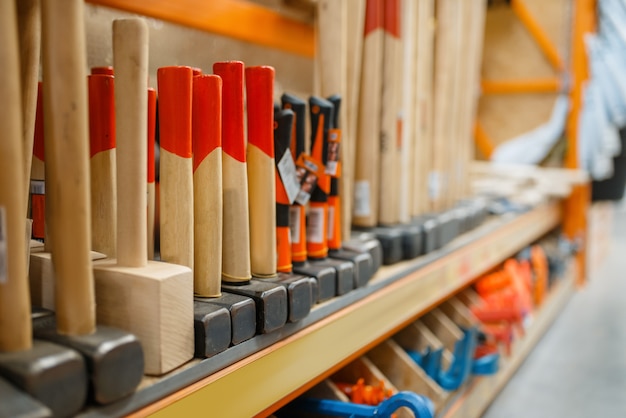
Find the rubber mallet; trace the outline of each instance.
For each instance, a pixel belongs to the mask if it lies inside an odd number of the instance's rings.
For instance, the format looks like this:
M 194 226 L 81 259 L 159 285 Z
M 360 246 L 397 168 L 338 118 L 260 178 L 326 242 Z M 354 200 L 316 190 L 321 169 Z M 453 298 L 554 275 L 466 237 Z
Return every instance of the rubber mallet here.
M 327 163 L 326 162 L 327 172 L 330 176 L 330 189 L 327 200 L 328 204 L 328 226 L 327 243 L 329 251 L 329 257 L 354 263 L 355 272 L 354 276 L 355 280 L 354 287 L 364 286 L 374 274 L 372 257 L 367 249 L 358 252 L 342 248 L 342 229 L 341 216 L 342 210 L 339 190 L 340 184 L 339 179 L 341 175 L 341 156 L 340 151 L 341 131 L 338 124 L 341 102 L 341 96 L 333 95 L 326 99 L 333 105 L 332 117 L 329 122 L 329 129 L 324 135 Z
M 307 255 L 306 206 L 296 202 L 290 206 L 291 251 L 293 267 L 293 271 L 299 274 L 308 275 L 315 278 L 317 282 L 317 301 L 321 302 L 348 291 L 346 283 L 352 283 L 354 268 L 351 263 L 339 263 L 333 260 L 323 263 L 308 263 Z M 296 161 L 305 153 L 305 136 L 306 102 L 291 94 L 282 94 L 281 99 L 283 109 L 288 109 L 294 111 L 294 118 L 291 145 L 290 149 Z
M 22 123 L 16 10 L 14 2 L 0 2 L 0 37 L 4 40 L 0 45 L 0 72 L 2 79 L 0 86 L 0 99 L 7 107 L 0 116 L 1 127 L 0 136 L 0 375 L 48 407 L 56 416 L 72 416 L 83 407 L 87 393 L 87 375 L 84 360 L 76 351 L 45 342 L 33 341 L 26 265 L 26 238 L 24 231 L 26 204 L 23 187 L 24 163 L 22 144 Z M 3 401 L 0 411 L 5 409 L 4 399 L 9 388 L 2 385 Z M 19 397 L 8 401 L 7 405 L 15 407 Z
M 52 258 L 55 278 L 56 328 L 44 327 L 34 329 L 35 336 L 74 348 L 83 355 L 89 372 L 90 395 L 95 402 L 104 403 L 113 402 L 132 393 L 143 378 L 144 360 L 142 347 L 137 337 L 119 329 L 103 326 L 96 327 L 94 285 L 90 247 L 91 243 L 90 224 L 88 146 L 85 40 L 83 22 L 83 2 L 79 0 L 60 0 L 43 2 L 43 54 L 45 142 L 48 192 L 51 221 Z M 116 294 L 116 303 L 122 297 Z
M 253 277 L 283 286 L 287 289 L 288 303 L 288 322 L 299 321 L 308 315 L 311 308 L 313 291 L 310 279 L 306 276 L 277 273 L 276 196 L 276 172 L 274 152 L 274 107 L 273 98 L 275 71 L 273 67 L 265 66 L 254 66 L 245 69 L 248 131 L 247 163 L 248 177 L 248 190 L 250 202 L 249 218 L 250 222 L 251 254 L 251 271 Z
M 347 276 L 337 275 L 337 294 L 342 295 L 355 288 L 355 282 L 356 268 L 352 262 L 328 258 L 328 194 L 330 190 L 330 175 L 322 174 L 319 178 L 317 184 L 311 195 L 307 217 L 306 234 L 307 257 L 312 264 L 319 263 L 338 263 L 349 264 L 351 268 L 351 274 Z M 328 145 L 325 141 L 333 114 L 333 104 L 322 98 L 313 96 L 309 99 L 309 110 L 311 125 L 311 156 L 318 161 L 325 167 L 327 160 Z
M 257 333 L 267 333 L 280 328 L 286 323 L 288 316 L 287 292 L 285 288 L 270 282 L 252 279 L 250 252 L 250 236 L 247 170 L 244 131 L 244 63 L 239 61 L 218 62 L 213 65 L 213 71 L 222 78 L 222 139 L 223 155 L 222 159 L 223 177 L 223 235 L 222 258 L 222 290 L 252 298 L 257 305 Z
M 253 337 L 256 331 L 256 310 L 254 301 L 249 298 L 221 291 L 223 195 L 222 186 L 222 110 L 222 81 L 218 75 L 195 75 L 193 79 L 192 120 L 194 232 L 194 307 L 195 357 L 209 357 L 226 349 L 231 344 L 237 344 Z
M 148 101 L 147 84 L 148 46 L 148 27 L 142 19 L 121 19 L 113 22 L 113 52 L 116 75 L 115 103 L 117 150 L 117 196 L 118 229 L 117 233 L 118 259 L 95 265 L 98 318 L 102 323 L 123 328 L 137 335 L 143 345 L 145 354 L 145 373 L 155 375 L 163 374 L 191 359 L 193 355 L 193 325 L 192 272 L 187 266 L 153 261 L 148 261 L 147 237 L 147 157 Z

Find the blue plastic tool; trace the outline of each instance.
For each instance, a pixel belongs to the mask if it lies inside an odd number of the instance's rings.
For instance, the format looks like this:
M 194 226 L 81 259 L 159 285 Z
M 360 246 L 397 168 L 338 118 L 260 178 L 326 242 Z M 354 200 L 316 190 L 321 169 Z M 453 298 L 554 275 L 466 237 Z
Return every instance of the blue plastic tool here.
M 402 407 L 406 407 L 414 414 L 416 418 L 434 418 L 434 406 L 431 400 L 426 397 L 407 391 L 402 391 L 383 401 L 378 406 L 372 406 L 334 400 L 323 399 L 303 398 L 296 399 L 286 407 L 289 412 L 305 411 L 309 413 L 321 414 L 339 417 L 358 418 L 383 417 L 388 417 L 397 410 Z

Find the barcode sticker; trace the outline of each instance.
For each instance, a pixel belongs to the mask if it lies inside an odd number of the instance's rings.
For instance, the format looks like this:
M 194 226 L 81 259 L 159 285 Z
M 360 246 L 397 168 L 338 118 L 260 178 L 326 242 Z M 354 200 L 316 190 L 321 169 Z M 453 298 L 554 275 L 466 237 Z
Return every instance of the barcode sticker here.
M 30 193 L 36 195 L 44 195 L 45 193 L 45 181 L 41 180 L 31 180 L 30 183 Z
M 370 186 L 368 181 L 360 180 L 362 181 L 356 181 L 354 187 L 354 208 L 353 212 L 354 216 L 370 216 L 371 212 L 370 201 Z
M 289 221 L 291 236 L 291 244 L 300 244 L 300 221 L 301 211 L 304 208 L 300 206 L 290 206 L 290 217 Z
M 295 163 L 289 149 L 288 148 L 280 159 L 277 165 L 277 168 L 283 184 L 290 204 L 293 204 L 297 196 L 300 189 L 300 184 L 298 180 Z
M 334 237 L 334 223 L 335 209 L 333 206 L 329 206 L 328 209 L 328 219 L 327 236 L 327 240 L 332 240 Z
M 320 244 L 324 242 L 324 207 L 310 207 L 307 220 L 307 241 L 316 244 Z
M 6 225 L 6 211 L 4 206 L 0 206 L 0 284 L 6 284 L 8 276 L 8 269 L 7 262 L 8 264 L 7 249 L 7 240 L 6 236 L 7 232 Z

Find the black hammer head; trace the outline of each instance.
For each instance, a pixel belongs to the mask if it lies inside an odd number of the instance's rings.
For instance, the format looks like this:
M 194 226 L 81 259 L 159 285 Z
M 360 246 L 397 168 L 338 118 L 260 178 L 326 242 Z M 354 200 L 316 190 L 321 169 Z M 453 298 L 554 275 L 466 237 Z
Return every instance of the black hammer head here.
M 50 409 L 55 416 L 73 416 L 83 407 L 87 399 L 88 377 L 85 363 L 82 357 L 77 351 L 47 342 L 34 340 L 31 349 L 17 352 L 0 353 L 0 374 L 15 386 L 25 392 Z
M 53 416 L 52 411 L 44 405 L 30 396 L 14 387 L 4 380 L 0 378 L 0 418 L 45 418 Z
M 89 335 L 75 336 L 60 335 L 56 331 L 56 327 L 34 328 L 34 333 L 36 338 L 44 339 L 73 349 L 82 354 L 86 364 L 89 378 L 90 397 L 96 402 L 102 404 L 110 403 L 132 394 L 141 381 L 144 371 L 144 358 L 143 351 L 140 341 L 133 335 L 115 328 L 104 326 L 98 326 L 95 332 Z

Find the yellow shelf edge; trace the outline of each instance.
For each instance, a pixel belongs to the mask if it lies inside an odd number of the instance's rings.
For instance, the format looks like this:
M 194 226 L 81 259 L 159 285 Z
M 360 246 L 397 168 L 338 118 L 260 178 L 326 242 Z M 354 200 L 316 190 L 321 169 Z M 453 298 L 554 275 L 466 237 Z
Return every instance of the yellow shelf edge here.
M 362 352 L 364 348 L 380 341 L 436 304 L 452 295 L 469 284 L 478 276 L 557 226 L 561 219 L 561 206 L 551 202 L 522 215 L 491 233 L 437 260 L 322 320 L 281 341 L 136 412 L 133 416 L 146 416 L 152 414 L 157 417 L 194 416 L 207 407 L 213 416 L 253 416 L 271 409 L 274 404 L 280 406 L 280 401 L 325 375 L 330 369 Z M 410 261 L 401 266 L 381 269 L 383 275 L 395 268 L 406 268 Z M 241 402 L 231 401 L 241 397 Z

